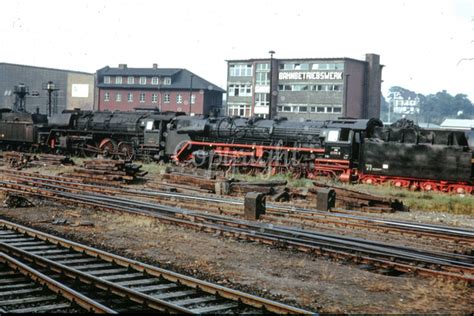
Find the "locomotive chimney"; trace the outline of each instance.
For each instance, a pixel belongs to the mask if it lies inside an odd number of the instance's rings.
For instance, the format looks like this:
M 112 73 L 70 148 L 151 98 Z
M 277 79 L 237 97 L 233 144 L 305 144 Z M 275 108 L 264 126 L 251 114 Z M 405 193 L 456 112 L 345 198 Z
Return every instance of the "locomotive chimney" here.
M 127 64 L 119 64 L 119 68 L 122 69 L 126 69 L 127 68 Z
M 157 63 L 153 63 L 153 69 L 157 69 L 158 68 L 158 64 Z

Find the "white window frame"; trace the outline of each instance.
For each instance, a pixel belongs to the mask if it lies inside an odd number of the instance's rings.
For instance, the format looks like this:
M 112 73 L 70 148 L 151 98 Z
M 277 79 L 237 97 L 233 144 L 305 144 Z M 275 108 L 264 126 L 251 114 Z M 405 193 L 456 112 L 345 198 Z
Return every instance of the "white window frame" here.
M 270 70 L 270 63 L 259 63 L 258 65 L 257 63 L 256 71 L 259 72 L 269 72 Z
M 133 102 L 133 93 L 131 92 L 129 92 L 127 96 L 127 102 Z
M 171 94 L 167 93 L 163 95 L 163 102 L 166 103 L 170 103 L 170 95 Z
M 127 79 L 127 84 L 134 84 L 134 79 L 136 79 L 132 76 L 128 76 Z
M 103 84 L 110 84 L 111 82 L 111 77 L 109 76 L 104 76 L 103 82 L 105 83 Z
M 115 98 L 116 102 L 121 102 L 122 101 L 122 97 L 121 93 L 116 93 L 116 100 Z
M 257 72 L 256 75 L 256 85 L 265 85 L 263 86 L 269 85 L 270 81 L 269 74 L 269 72 L 265 72 L 261 71 L 263 72 Z
M 267 108 L 270 104 L 269 99 L 270 99 L 268 93 L 256 93 L 255 96 L 255 106 L 267 106 Z
M 152 77 L 151 80 L 151 84 L 154 85 L 158 85 L 159 83 L 159 77 Z
M 157 103 L 158 97 L 159 96 L 155 93 L 153 93 L 151 99 L 152 103 Z
M 139 101 L 140 103 L 144 103 L 146 99 L 146 94 L 144 93 L 140 93 L 139 97 Z
M 176 102 L 177 104 L 181 104 L 183 103 L 183 99 L 181 94 L 177 94 L 176 97 Z
M 196 95 L 192 94 L 191 97 L 191 104 L 195 104 L 196 100 Z
M 139 84 L 142 85 L 146 85 L 146 81 L 147 81 L 145 76 L 140 76 L 139 79 Z
M 229 96 L 244 97 L 248 97 L 252 96 L 252 85 L 250 84 L 229 84 L 228 93 Z M 237 95 L 236 96 L 236 91 L 239 94 Z
M 122 76 L 116 76 L 115 79 L 115 84 L 122 84 L 122 80 L 123 80 Z
M 163 84 L 166 85 L 171 85 L 171 78 L 169 77 L 165 77 L 163 81 Z
M 252 75 L 253 68 L 252 64 L 232 64 L 234 65 L 229 65 L 229 76 L 234 77 L 251 77 Z
M 110 100 L 110 94 L 109 92 L 105 92 L 104 95 L 104 102 L 109 102 Z

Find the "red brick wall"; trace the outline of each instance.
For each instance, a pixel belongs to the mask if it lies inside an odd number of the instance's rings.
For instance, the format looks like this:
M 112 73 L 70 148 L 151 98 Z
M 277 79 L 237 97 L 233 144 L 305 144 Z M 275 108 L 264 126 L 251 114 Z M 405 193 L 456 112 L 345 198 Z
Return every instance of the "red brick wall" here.
M 112 111 L 116 110 L 127 111 L 133 111 L 134 108 L 140 107 L 161 108 L 161 111 L 181 111 L 189 113 L 189 90 L 175 91 L 167 91 L 163 90 L 157 91 L 141 90 L 137 89 L 132 90 L 124 89 L 100 89 L 98 102 L 100 111 L 108 110 Z M 204 107 L 204 92 L 197 90 L 193 90 L 193 95 L 195 95 L 195 103 L 191 105 L 191 112 L 202 115 Z M 121 102 L 116 102 L 116 93 L 121 93 L 122 97 Z M 180 93 L 182 97 L 182 103 L 176 103 L 176 97 Z M 157 93 L 157 102 L 152 104 L 152 94 Z M 164 102 L 164 94 L 170 94 L 169 103 Z M 133 101 L 128 103 L 128 94 L 130 91 L 133 95 Z M 140 94 L 145 92 L 145 102 L 140 102 Z M 109 102 L 104 101 L 105 97 L 105 92 L 109 92 Z

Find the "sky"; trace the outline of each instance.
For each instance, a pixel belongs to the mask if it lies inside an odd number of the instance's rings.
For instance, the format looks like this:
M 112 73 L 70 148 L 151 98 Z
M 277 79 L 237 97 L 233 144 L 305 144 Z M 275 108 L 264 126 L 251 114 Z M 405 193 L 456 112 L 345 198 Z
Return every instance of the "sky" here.
M 390 87 L 399 86 L 425 95 L 445 90 L 451 94 L 465 93 L 474 103 L 474 1 L 462 0 L 441 1 L 351 0 L 241 0 L 237 1 L 189 0 L 158 1 L 146 0 L 125 1 L 121 0 L 40 0 L 12 0 L 0 2 L 0 62 L 82 71 L 92 73 L 105 66 L 117 67 L 121 63 L 134 67 L 152 67 L 153 62 L 164 68 L 186 68 L 222 88 L 226 88 L 226 59 L 268 58 L 270 50 L 276 51 L 274 58 L 321 58 L 344 57 L 365 60 L 365 53 L 379 54 L 384 67 L 382 75 L 382 93 L 386 96 Z

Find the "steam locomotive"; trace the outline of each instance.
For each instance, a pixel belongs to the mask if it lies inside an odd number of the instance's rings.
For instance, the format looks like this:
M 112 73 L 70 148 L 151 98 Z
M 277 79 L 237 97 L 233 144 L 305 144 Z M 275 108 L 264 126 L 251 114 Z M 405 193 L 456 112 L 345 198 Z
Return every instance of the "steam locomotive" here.
M 396 186 L 416 189 L 471 193 L 474 189 L 473 177 L 474 131 L 422 129 L 407 120 L 385 127 L 380 120 L 343 119 L 320 121 L 289 121 L 285 119 L 269 120 L 256 118 L 187 116 L 183 113 L 167 112 L 104 112 L 68 111 L 49 117 L 39 114 L 0 112 L 0 144 L 5 149 L 74 153 L 89 156 L 100 154 L 107 157 L 154 159 L 211 168 L 236 168 L 244 172 L 268 171 L 274 173 L 283 172 L 311 178 L 320 175 L 330 175 L 346 182 L 359 181 L 366 183 L 390 182 Z

